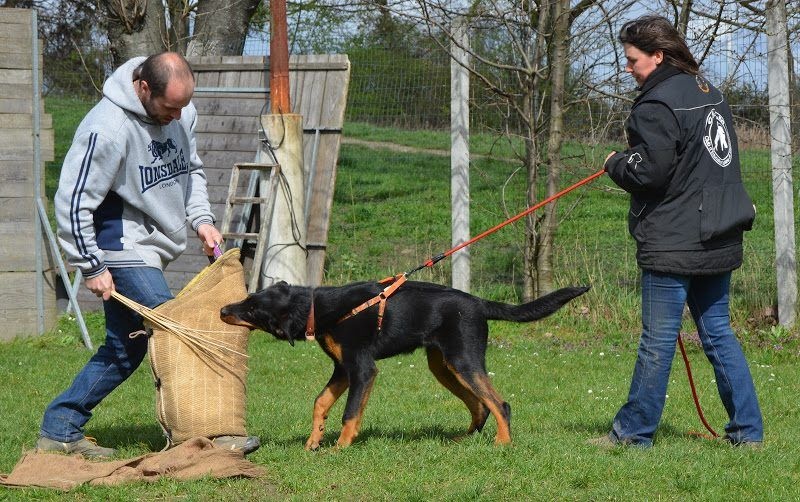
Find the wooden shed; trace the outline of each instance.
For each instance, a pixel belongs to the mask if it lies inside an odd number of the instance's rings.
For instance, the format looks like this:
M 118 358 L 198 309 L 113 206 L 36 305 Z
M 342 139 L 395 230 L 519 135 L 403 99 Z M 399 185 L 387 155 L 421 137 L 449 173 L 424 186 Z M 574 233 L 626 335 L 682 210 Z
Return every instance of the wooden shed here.
M 40 179 L 34 179 L 34 134 L 33 13 L 30 9 L 0 8 L 0 317 L 5 323 L 0 335 L 0 340 L 7 340 L 22 335 L 32 335 L 38 332 L 35 243 L 37 184 L 44 190 L 44 161 L 53 160 L 53 134 L 51 117 L 40 108 Z M 45 255 L 44 276 L 44 320 L 46 329 L 52 327 L 56 319 L 55 278 L 51 257 L 47 256 L 48 246 L 44 240 L 43 251 Z M 42 81 L 42 58 L 39 50 L 38 70 L 38 82 Z

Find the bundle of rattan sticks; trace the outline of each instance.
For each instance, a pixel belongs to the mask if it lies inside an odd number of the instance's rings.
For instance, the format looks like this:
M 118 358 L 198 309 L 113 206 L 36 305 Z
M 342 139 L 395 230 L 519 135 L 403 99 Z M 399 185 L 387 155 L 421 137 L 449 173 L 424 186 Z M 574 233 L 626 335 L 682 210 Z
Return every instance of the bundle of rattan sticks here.
M 148 322 L 154 326 L 160 328 L 181 339 L 201 357 L 206 363 L 227 366 L 234 363 L 233 359 L 239 357 L 247 359 L 249 356 L 232 348 L 222 341 L 210 339 L 208 335 L 226 335 L 225 331 L 214 331 L 195 329 L 184 325 L 155 310 L 144 306 L 114 291 L 111 296 L 121 303 L 139 314 Z

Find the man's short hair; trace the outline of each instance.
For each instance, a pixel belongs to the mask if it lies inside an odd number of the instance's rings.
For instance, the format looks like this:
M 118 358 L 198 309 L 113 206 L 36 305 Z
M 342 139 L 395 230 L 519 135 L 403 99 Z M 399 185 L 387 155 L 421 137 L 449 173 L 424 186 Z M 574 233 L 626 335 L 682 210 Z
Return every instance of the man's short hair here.
M 170 80 L 174 78 L 185 79 L 191 78 L 194 81 L 194 74 L 189 63 L 181 54 L 173 52 L 164 52 L 147 57 L 137 70 L 138 75 L 138 79 L 147 82 L 151 92 L 151 97 L 155 98 L 163 96 Z

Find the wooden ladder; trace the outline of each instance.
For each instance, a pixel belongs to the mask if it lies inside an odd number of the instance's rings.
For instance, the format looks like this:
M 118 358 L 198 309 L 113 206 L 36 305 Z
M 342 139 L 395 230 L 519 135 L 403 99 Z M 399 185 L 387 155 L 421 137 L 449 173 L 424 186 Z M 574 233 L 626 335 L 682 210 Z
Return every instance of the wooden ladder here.
M 254 241 L 256 244 L 248 287 L 248 292 L 255 292 L 259 286 L 261 272 L 265 255 L 280 173 L 280 165 L 276 161 L 269 163 L 255 162 L 234 164 L 231 174 L 225 210 L 220 232 L 225 240 L 225 248 L 240 247 L 244 245 L 244 241 Z M 254 205 L 259 205 L 259 232 L 247 232 L 247 225 L 251 217 Z M 246 194 L 242 196 L 237 194 L 240 174 L 244 169 L 251 172 Z M 243 206 L 234 230 L 231 228 L 233 220 L 234 206 Z M 254 195 L 258 189 L 258 196 Z

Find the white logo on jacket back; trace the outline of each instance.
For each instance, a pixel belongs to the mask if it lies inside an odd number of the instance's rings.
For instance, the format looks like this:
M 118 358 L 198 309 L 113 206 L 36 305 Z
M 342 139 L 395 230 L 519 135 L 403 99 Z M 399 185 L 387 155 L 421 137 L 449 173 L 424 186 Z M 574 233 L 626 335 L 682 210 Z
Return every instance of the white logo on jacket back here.
M 732 149 L 731 140 L 725 120 L 713 107 L 705 119 L 705 122 L 703 142 L 714 161 L 720 166 L 725 167 L 731 163 L 732 159 Z
M 627 163 L 629 164 L 633 164 L 633 168 L 634 170 L 638 169 L 640 163 L 641 163 L 642 159 L 641 155 L 637 152 L 635 152 L 629 156 Z

